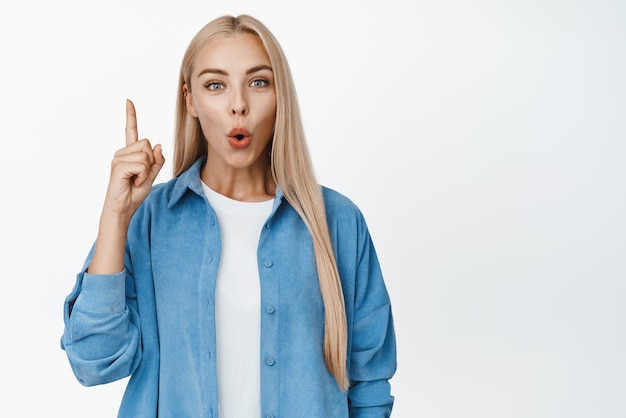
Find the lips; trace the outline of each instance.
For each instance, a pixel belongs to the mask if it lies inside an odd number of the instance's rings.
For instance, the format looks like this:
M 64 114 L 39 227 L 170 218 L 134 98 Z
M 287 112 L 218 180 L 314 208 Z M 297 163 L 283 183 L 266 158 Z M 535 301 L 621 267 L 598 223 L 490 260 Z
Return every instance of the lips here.
M 229 145 L 233 148 L 238 149 L 242 149 L 246 148 L 250 145 L 251 139 L 251 135 L 248 130 L 244 128 L 239 127 L 231 130 L 228 135 L 228 139 Z

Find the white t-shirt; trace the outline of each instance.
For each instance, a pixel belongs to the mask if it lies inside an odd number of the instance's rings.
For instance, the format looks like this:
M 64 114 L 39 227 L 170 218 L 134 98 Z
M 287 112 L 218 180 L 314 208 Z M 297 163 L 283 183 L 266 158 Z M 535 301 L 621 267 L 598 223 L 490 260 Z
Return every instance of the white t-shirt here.
M 216 352 L 219 411 L 220 418 L 242 418 L 259 417 L 261 413 L 260 398 L 260 288 L 257 259 L 257 249 L 261 230 L 273 207 L 273 200 L 261 202 L 244 202 L 231 199 L 216 192 L 203 184 L 204 193 L 216 212 L 220 229 L 222 252 L 217 279 L 215 297 L 216 332 L 217 354 Z

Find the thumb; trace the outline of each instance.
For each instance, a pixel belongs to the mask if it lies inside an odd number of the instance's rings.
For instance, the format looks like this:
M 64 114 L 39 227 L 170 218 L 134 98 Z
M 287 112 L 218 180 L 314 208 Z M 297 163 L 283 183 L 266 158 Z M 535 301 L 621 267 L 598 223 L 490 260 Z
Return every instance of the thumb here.
M 154 181 L 165 163 L 165 159 L 163 155 L 162 148 L 161 144 L 157 144 L 153 150 L 154 162 L 150 168 L 148 176 L 152 182 Z

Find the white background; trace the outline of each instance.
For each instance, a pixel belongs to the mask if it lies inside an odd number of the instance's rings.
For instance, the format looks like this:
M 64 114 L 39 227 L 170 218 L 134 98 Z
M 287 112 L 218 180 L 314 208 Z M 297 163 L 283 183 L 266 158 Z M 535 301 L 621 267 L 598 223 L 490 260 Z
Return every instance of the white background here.
M 126 382 L 85 389 L 75 381 L 59 341 L 62 331 L 62 304 L 95 236 L 112 153 L 124 144 L 124 99 L 133 98 L 138 109 L 140 135 L 163 144 L 167 159 L 172 156 L 175 89 L 180 60 L 191 37 L 208 21 L 223 14 L 249 13 L 265 22 L 280 41 L 290 61 L 299 94 L 308 139 L 320 181 L 349 196 L 363 210 L 374 238 L 392 299 L 396 323 L 399 369 L 392 382 L 396 400 L 394 418 L 514 417 L 626 417 L 625 303 L 626 282 L 626 2 L 621 0 L 517 1 L 478 0 L 257 2 L 253 1 L 2 1 L 0 8 L 0 203 L 0 296 L 2 417 L 114 417 Z M 168 163 L 159 181 L 168 179 L 172 168 Z

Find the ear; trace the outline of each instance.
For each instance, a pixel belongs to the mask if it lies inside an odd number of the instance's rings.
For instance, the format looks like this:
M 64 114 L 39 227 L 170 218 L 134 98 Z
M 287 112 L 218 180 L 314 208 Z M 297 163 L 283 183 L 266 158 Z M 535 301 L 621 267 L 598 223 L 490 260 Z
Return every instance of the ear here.
M 183 95 L 185 100 L 186 106 L 186 108 L 188 112 L 192 117 L 197 118 L 197 115 L 194 109 L 193 104 L 191 93 L 189 89 L 188 88 L 187 84 L 183 84 Z

